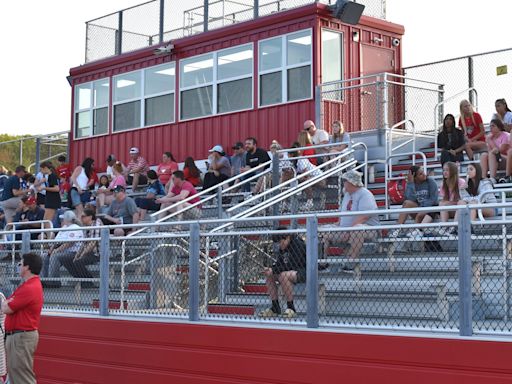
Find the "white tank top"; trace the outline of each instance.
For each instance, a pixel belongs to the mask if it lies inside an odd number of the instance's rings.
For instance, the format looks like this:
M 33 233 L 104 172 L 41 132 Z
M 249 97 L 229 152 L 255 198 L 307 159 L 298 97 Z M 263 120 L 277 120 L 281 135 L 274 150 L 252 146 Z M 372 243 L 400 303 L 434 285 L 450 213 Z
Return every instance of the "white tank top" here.
M 76 179 L 76 181 L 74 185 L 75 187 L 79 187 L 80 189 L 85 190 L 87 189 L 87 185 L 89 180 L 87 176 L 83 167 L 80 173 Z

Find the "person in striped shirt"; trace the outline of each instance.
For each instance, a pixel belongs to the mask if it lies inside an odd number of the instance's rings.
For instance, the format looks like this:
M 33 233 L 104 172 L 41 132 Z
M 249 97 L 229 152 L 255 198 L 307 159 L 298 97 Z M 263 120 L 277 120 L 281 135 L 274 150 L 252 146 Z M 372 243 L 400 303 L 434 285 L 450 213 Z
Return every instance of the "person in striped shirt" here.
M 130 161 L 127 167 L 126 172 L 127 179 L 128 183 L 132 185 L 132 190 L 135 191 L 139 184 L 147 184 L 147 172 L 149 168 L 147 161 L 140 155 L 140 150 L 136 147 L 132 147 L 130 150 Z

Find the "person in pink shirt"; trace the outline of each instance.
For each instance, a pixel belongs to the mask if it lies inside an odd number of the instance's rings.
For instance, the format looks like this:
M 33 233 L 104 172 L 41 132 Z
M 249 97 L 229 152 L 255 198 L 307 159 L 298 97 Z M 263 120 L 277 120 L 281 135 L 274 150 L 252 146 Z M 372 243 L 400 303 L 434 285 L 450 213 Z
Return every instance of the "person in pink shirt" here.
M 114 199 L 113 191 L 118 185 L 122 186 L 126 188 L 126 181 L 123 174 L 123 167 L 120 162 L 116 162 L 112 167 L 113 175 L 112 179 L 110 183 L 106 189 L 100 187 L 96 192 L 96 202 L 97 212 L 101 213 L 101 208 L 106 205 L 110 205 Z
M 490 178 L 494 180 L 495 183 L 498 168 L 504 169 L 507 161 L 506 157 L 510 146 L 510 134 L 506 132 L 505 127 L 502 121 L 498 119 L 493 119 L 490 123 L 490 132 L 486 140 L 488 148 L 488 152 L 482 154 L 480 160 L 482 171 L 482 175 L 486 178 L 488 169 L 490 172 Z
M 439 205 L 444 206 L 458 205 L 460 201 L 461 201 L 470 196 L 469 195 L 466 189 L 466 181 L 459 177 L 459 172 L 457 164 L 450 162 L 446 162 L 443 166 L 443 182 L 439 192 L 439 196 L 440 200 Z M 450 217 L 454 217 L 454 221 L 457 222 L 457 215 L 455 211 L 441 211 L 440 216 L 440 222 L 448 222 Z
M 125 171 L 125 177 L 127 177 L 127 181 L 132 185 L 132 190 L 135 191 L 139 184 L 147 184 L 147 172 L 149 168 L 147 161 L 141 156 L 138 148 L 133 146 L 130 150 L 130 161 Z
M 171 178 L 172 188 L 166 196 L 155 200 L 156 204 L 161 204 L 160 210 L 173 205 L 184 200 L 191 196 L 197 195 L 197 192 L 192 184 L 186 180 L 182 171 L 175 171 Z M 193 220 L 199 219 L 201 215 L 201 206 L 200 204 L 186 210 L 178 219 Z M 180 211 L 200 201 L 200 197 L 196 197 L 178 205 L 161 215 L 162 218 L 174 212 Z
M 162 163 L 159 164 L 156 171 L 158 179 L 163 186 L 166 186 L 170 179 L 174 171 L 178 171 L 178 165 L 173 156 L 171 152 L 164 152 L 162 159 Z

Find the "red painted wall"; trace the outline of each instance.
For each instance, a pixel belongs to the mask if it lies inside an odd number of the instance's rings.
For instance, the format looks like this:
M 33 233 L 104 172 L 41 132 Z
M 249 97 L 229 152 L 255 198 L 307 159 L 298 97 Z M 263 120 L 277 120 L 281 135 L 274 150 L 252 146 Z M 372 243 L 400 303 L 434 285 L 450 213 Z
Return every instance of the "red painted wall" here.
M 382 383 L 405 384 L 436 383 L 492 384 L 512 382 L 512 367 L 509 360 L 512 355 L 512 342 L 506 342 L 368 335 L 297 330 L 226 327 L 221 326 L 60 317 L 45 316 L 42 321 L 39 347 L 37 351 L 35 366 L 39 384 L 72 383 L 80 384 L 185 383 L 189 384 L 228 383 L 322 383 Z

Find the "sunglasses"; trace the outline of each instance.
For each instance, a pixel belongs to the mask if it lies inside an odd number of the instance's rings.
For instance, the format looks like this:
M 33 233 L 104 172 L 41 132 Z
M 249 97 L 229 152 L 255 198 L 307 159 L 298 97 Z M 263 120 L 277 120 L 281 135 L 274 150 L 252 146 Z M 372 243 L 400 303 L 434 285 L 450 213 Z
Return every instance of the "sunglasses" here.
M 307 128 L 306 126 L 305 131 L 308 131 L 313 127 L 311 126 L 308 127 Z

